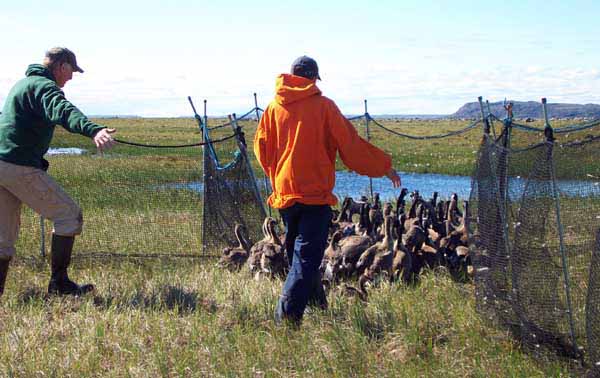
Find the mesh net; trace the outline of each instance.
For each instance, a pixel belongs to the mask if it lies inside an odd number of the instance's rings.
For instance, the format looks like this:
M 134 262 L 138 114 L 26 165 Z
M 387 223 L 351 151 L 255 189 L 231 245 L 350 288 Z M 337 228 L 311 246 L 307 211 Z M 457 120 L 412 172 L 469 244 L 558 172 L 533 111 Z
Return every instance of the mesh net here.
M 505 326 L 528 348 L 539 353 L 551 352 L 569 358 L 585 358 L 588 362 L 598 359 L 597 335 L 600 329 L 597 316 L 600 312 L 596 292 L 598 263 L 595 256 L 598 252 L 596 237 L 600 224 L 599 189 L 598 143 L 591 137 L 599 131 L 589 127 L 584 134 L 561 135 L 561 143 L 541 143 L 519 148 L 504 148 L 510 143 L 505 139 L 495 140 L 487 135 L 482 141 L 473 175 L 471 202 L 476 221 L 471 223 L 472 228 L 477 308 L 484 316 Z M 510 141 L 516 141 L 519 132 L 511 134 Z
M 240 137 L 216 144 L 208 143 L 204 149 L 204 162 L 205 180 L 204 184 L 203 239 L 203 249 L 206 254 L 218 255 L 224 247 L 231 247 L 239 245 L 233 231 L 236 223 L 244 225 L 247 231 L 247 236 L 251 242 L 255 242 L 263 238 L 262 225 L 265 215 L 265 210 L 263 206 L 263 198 L 265 194 L 260 192 L 246 150 L 245 137 Z M 205 136 L 210 141 L 210 132 L 206 131 Z
M 202 173 L 201 161 L 202 147 L 174 148 L 148 148 L 119 144 L 102 156 L 88 154 L 80 156 L 60 155 L 49 158 L 51 165 L 49 173 L 82 208 L 84 216 L 84 228 L 81 237 L 77 238 L 75 250 L 86 253 L 140 255 L 148 256 L 166 254 L 199 255 L 201 251 Z M 22 231 L 28 235 L 20 238 L 20 250 L 25 252 L 38 251 L 40 243 L 39 218 L 31 211 L 27 210 Z M 50 221 L 45 221 L 46 250 L 48 249 L 52 225 Z
M 211 143 L 201 146 L 203 137 L 193 120 L 143 120 L 129 119 L 118 124 L 118 138 L 145 141 L 140 144 L 123 141 L 102 155 L 86 153 L 80 155 L 62 154 L 48 156 L 51 165 L 48 172 L 82 208 L 84 216 L 83 234 L 76 240 L 75 249 L 79 255 L 116 255 L 142 257 L 203 256 L 216 256 L 224 246 L 237 245 L 233 232 L 233 224 L 238 223 L 245 224 L 252 240 L 258 240 L 264 212 L 246 150 L 231 124 L 221 122 L 203 136 Z M 52 223 L 46 219 L 40 227 L 40 217 L 24 205 L 20 236 L 17 245 L 20 256 L 38 255 L 41 245 L 46 252 L 50 246 Z M 88 151 L 96 151 L 90 140 L 57 129 L 54 147 L 79 146 Z M 252 121 L 249 113 L 240 122 L 241 127 Z M 102 121 L 110 127 L 111 119 Z

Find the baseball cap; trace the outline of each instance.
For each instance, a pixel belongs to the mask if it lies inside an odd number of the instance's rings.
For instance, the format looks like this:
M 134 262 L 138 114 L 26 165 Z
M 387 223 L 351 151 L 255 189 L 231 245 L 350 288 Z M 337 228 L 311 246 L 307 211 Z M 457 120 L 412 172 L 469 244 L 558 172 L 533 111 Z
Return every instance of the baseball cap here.
M 301 76 L 307 78 L 312 79 L 316 77 L 317 79 L 321 80 L 319 75 L 318 68 L 316 61 L 305 55 L 298 58 L 292 63 L 291 72 L 294 75 Z
M 63 47 L 55 47 L 48 50 L 44 56 L 53 62 L 57 61 L 69 63 L 73 68 L 74 71 L 82 73 L 85 72 L 78 66 L 75 54 L 67 48 Z

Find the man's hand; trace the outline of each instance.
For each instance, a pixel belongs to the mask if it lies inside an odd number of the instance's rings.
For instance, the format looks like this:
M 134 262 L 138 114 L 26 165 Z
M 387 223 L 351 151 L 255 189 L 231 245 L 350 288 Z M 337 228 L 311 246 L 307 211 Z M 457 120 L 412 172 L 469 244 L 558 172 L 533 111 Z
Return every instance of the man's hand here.
M 116 132 L 116 129 L 104 128 L 99 131 L 94 135 L 93 139 L 97 149 L 101 152 L 114 146 L 115 142 L 111 134 Z
M 391 168 L 386 175 L 392 182 L 394 188 L 399 188 L 401 185 L 401 179 L 400 177 L 393 168 Z

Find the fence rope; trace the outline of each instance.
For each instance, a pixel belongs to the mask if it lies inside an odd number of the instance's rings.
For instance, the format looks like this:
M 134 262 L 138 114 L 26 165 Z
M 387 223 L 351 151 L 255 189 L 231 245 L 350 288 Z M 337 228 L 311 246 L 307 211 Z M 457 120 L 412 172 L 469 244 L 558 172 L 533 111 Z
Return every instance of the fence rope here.
M 600 125 L 600 120 L 594 120 L 589 122 L 581 124 L 575 124 L 554 128 L 553 131 L 555 133 L 564 133 L 575 132 L 584 130 L 592 128 Z M 512 126 L 522 131 L 531 132 L 543 133 L 545 129 L 530 126 L 519 123 L 513 121 Z M 490 117 L 500 122 L 504 122 L 496 116 L 490 113 Z
M 235 137 L 238 133 L 237 132 L 233 134 L 219 139 L 213 140 L 209 142 L 200 142 L 191 144 L 169 145 L 159 145 L 145 144 L 118 139 L 114 138 L 115 142 L 122 144 L 148 148 L 182 148 L 189 147 L 204 146 L 210 143 L 217 143 L 225 141 Z
M 479 120 L 475 121 L 468 126 L 462 129 L 442 134 L 427 136 L 417 136 L 398 132 L 390 129 L 384 126 L 373 118 L 367 113 L 366 116 L 371 121 L 377 126 L 382 129 L 388 132 L 397 136 L 404 137 L 409 139 L 418 140 L 422 140 L 439 139 L 462 134 L 473 129 L 479 125 L 483 120 Z

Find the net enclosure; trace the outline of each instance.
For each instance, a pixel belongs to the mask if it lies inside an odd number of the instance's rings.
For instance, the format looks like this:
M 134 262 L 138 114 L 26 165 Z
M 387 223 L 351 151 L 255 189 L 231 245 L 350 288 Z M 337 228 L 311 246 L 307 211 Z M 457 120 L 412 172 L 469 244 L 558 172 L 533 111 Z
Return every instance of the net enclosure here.
M 546 129 L 536 129 L 514 122 L 509 117 L 501 122 L 502 129 L 497 137 L 485 132 L 481 142 L 472 179 L 471 203 L 472 207 L 472 252 L 476 271 L 475 280 L 477 310 L 485 317 L 505 327 L 531 352 L 579 360 L 589 367 L 596 368 L 600 359 L 599 339 L 600 333 L 600 262 L 599 258 L 600 204 L 600 122 L 551 129 L 546 116 Z M 518 143 L 533 134 L 537 134 L 538 143 L 523 146 Z

